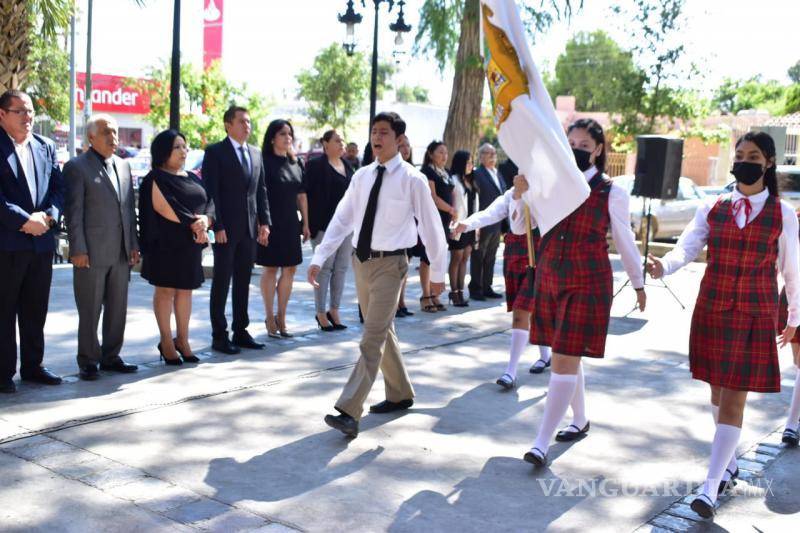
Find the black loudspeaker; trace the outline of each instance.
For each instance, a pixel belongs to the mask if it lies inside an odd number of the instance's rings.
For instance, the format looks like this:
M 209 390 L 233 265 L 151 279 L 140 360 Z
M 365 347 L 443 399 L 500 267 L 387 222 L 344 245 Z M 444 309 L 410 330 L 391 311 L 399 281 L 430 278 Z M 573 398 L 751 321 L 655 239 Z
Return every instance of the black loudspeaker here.
M 660 136 L 647 135 L 637 137 L 637 154 L 635 172 L 635 178 L 632 193 L 635 196 L 667 200 L 676 198 L 682 163 L 683 147 L 683 140 Z

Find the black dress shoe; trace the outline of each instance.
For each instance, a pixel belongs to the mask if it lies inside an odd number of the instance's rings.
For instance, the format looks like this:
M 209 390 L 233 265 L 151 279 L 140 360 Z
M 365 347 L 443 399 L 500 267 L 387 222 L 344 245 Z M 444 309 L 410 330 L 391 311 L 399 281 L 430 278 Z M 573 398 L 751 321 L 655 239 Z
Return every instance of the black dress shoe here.
M 329 321 L 334 329 L 335 330 L 342 330 L 347 329 L 347 326 L 343 324 L 335 322 L 330 312 L 328 312 L 326 316 Z
M 58 385 L 62 383 L 62 378 L 49 371 L 46 367 L 39 367 L 31 372 L 21 373 L 21 380 L 49 385 Z
M 701 494 L 692 501 L 690 505 L 692 510 L 703 518 L 707 519 L 712 518 L 715 514 L 715 506 L 705 494 Z
M 223 338 L 215 339 L 212 342 L 212 349 L 216 351 L 231 355 L 240 353 L 240 348 L 236 346 L 229 341 L 227 337 Z
M 247 331 L 241 331 L 243 332 L 234 333 L 231 343 L 241 348 L 252 349 L 263 349 L 265 345 L 261 343 L 256 342 L 250 335 Z
M 470 300 L 482 301 L 486 301 L 486 297 L 483 294 L 475 292 L 470 292 Z
M 331 415 L 326 415 L 324 419 L 326 424 L 330 427 L 339 431 L 350 437 L 356 437 L 358 434 L 358 421 L 346 414 L 343 413 L 337 416 Z
M 399 402 L 393 402 L 386 400 L 383 401 L 370 407 L 369 411 L 372 413 L 383 414 L 401 410 L 405 410 L 409 408 L 414 404 L 413 399 L 406 399 Z
M 138 370 L 138 366 L 134 364 L 130 364 L 123 361 L 121 358 L 116 361 L 111 363 L 100 363 L 100 369 L 105 371 L 109 371 L 121 373 L 136 373 Z
M 587 421 L 586 425 L 582 429 L 572 424 L 567 428 L 574 428 L 575 431 L 562 430 L 557 433 L 555 440 L 559 442 L 570 442 L 576 440 L 585 436 L 588 432 L 590 428 L 590 423 Z
M 487 298 L 494 299 L 501 299 L 505 297 L 503 295 L 492 290 L 491 290 L 484 292 L 484 296 Z
M 782 442 L 786 444 L 789 447 L 797 447 L 800 442 L 800 435 L 797 431 L 786 428 L 782 435 Z
M 90 381 L 96 380 L 100 377 L 98 369 L 96 365 L 92 364 L 86 365 L 81 365 L 79 371 L 79 376 L 81 380 Z
M 9 381 L 0 385 L 0 393 L 14 393 L 17 391 L 16 386 L 14 382 L 9 380 Z

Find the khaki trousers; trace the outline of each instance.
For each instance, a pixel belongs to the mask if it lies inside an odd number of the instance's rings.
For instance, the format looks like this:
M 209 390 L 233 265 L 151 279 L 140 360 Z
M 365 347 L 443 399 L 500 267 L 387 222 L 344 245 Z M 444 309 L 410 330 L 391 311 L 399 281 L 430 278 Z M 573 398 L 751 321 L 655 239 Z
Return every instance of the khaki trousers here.
M 360 357 L 336 405 L 336 409 L 359 420 L 363 412 L 363 405 L 373 385 L 379 367 L 384 377 L 386 399 L 393 402 L 414 398 L 414 391 L 404 365 L 393 323 L 403 281 L 408 271 L 408 261 L 406 255 L 400 255 L 374 259 L 361 263 L 354 255 L 352 259 L 359 302 L 364 319 L 363 334 L 360 344 Z

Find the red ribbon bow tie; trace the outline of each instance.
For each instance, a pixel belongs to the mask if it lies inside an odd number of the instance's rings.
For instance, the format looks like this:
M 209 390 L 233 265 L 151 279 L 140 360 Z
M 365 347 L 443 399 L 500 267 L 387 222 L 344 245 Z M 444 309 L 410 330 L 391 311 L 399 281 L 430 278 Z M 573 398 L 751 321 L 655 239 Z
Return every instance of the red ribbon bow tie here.
M 746 216 L 745 225 L 749 222 L 750 215 L 752 214 L 752 205 L 749 199 L 745 197 L 736 200 L 733 204 L 733 215 L 735 219 L 744 207 L 745 218 Z

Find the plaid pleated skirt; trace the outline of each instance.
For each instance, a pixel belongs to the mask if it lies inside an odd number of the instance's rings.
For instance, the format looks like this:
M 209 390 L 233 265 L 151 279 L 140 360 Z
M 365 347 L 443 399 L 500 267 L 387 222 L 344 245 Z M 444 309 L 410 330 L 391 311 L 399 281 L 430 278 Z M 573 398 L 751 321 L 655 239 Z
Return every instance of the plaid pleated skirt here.
M 504 256 L 503 269 L 505 284 L 507 311 L 510 312 L 515 309 L 529 312 L 533 312 L 534 306 L 534 285 L 528 281 L 527 271 L 528 265 L 528 251 L 526 235 L 516 235 L 509 232 L 504 237 Z M 539 241 L 538 237 L 534 235 L 534 249 Z
M 776 340 L 777 316 L 752 316 L 737 311 L 711 312 L 696 306 L 693 314 L 690 335 L 690 346 L 689 350 L 690 368 L 693 378 L 706 382 L 711 385 L 733 390 L 760 392 L 780 392 L 780 369 Z

